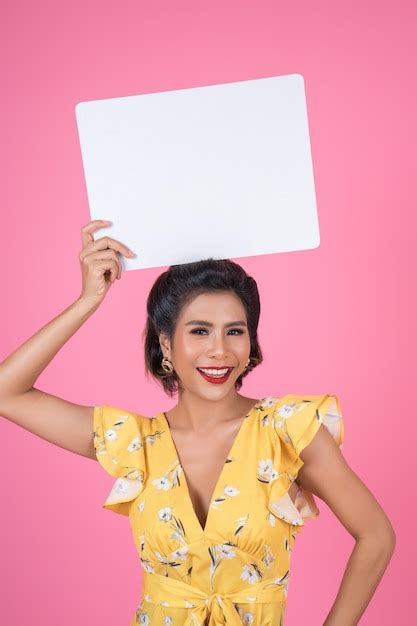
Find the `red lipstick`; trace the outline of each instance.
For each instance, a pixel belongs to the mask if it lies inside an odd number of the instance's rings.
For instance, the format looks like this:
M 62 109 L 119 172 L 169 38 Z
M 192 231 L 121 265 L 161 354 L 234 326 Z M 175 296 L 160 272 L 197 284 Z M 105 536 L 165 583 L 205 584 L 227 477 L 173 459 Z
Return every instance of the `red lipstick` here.
M 227 381 L 233 369 L 234 368 L 229 368 L 228 372 L 223 376 L 221 377 L 213 377 L 203 372 L 199 369 L 197 367 L 197 370 L 205 380 L 211 383 L 217 384 L 221 384 Z M 224 369 L 224 367 L 210 367 L 210 369 Z

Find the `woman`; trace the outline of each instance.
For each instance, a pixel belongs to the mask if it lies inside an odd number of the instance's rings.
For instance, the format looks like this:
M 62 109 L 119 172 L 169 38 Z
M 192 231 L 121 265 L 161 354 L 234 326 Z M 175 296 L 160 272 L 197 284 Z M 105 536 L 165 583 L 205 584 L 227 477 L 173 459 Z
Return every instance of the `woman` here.
M 120 256 L 135 256 L 126 246 L 107 236 L 94 241 L 94 232 L 110 223 L 95 219 L 82 229 L 83 248 L 79 256 L 82 270 L 82 290 L 79 299 L 0 363 L 0 414 L 26 429 L 59 446 L 98 461 L 116 481 L 103 507 L 130 517 L 134 539 L 144 571 L 143 593 L 131 624 L 195 625 L 282 625 L 289 582 L 290 559 L 295 539 L 306 519 L 320 515 L 313 494 L 326 502 L 356 542 L 334 603 L 324 622 L 325 626 L 349 626 L 358 623 L 387 566 L 395 547 L 395 534 L 389 519 L 368 489 L 346 463 L 341 451 L 345 431 L 338 396 L 327 394 L 311 396 L 289 394 L 280 397 L 248 398 L 238 393 L 244 377 L 263 360 L 257 337 L 260 306 L 256 283 L 233 261 L 213 259 L 171 267 L 157 279 L 148 297 L 145 336 L 145 366 L 171 397 L 178 391 L 177 406 L 150 418 L 115 406 L 79 406 L 35 389 L 33 384 L 58 351 L 100 305 L 114 280 L 121 277 Z

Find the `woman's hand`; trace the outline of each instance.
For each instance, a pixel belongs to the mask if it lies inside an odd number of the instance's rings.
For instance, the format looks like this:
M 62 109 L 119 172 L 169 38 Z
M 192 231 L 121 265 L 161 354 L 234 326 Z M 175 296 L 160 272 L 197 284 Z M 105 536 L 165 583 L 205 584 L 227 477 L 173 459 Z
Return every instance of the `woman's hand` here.
M 131 258 L 137 256 L 120 242 L 109 237 L 103 237 L 94 242 L 93 233 L 98 229 L 108 226 L 111 222 L 103 220 L 93 220 L 81 229 L 83 247 L 79 255 L 80 262 L 82 273 L 82 290 L 79 299 L 85 300 L 96 305 L 101 303 L 114 280 L 121 278 L 122 268 L 120 254 Z

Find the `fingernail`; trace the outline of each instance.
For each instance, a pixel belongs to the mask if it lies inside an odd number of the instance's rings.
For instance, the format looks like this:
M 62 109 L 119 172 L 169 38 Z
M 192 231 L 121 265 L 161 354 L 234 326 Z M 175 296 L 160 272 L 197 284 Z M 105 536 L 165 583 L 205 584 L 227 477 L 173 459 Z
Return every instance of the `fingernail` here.
M 129 249 L 129 252 L 131 256 L 135 257 L 136 255 L 133 251 Z

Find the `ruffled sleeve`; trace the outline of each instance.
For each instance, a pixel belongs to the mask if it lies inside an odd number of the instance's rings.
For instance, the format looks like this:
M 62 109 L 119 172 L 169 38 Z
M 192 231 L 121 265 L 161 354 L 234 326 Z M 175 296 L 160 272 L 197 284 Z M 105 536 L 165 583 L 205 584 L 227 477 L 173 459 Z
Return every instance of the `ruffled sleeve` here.
M 272 418 L 273 437 L 275 438 L 273 467 L 278 470 L 275 480 L 271 481 L 268 503 L 269 511 L 275 516 L 297 527 L 303 527 L 305 519 L 318 517 L 320 513 L 313 494 L 299 487 L 294 503 L 288 492 L 304 463 L 299 454 L 313 439 L 322 424 L 326 426 L 332 436 L 341 449 L 343 449 L 344 435 L 344 423 L 341 411 L 339 399 L 336 395 L 325 394 L 317 396 L 307 396 L 289 395 L 285 397 L 283 402 L 278 402 L 273 411 Z
M 105 406 L 94 406 L 93 422 L 94 445 L 97 459 L 101 466 L 107 473 L 117 478 L 106 500 L 102 506 L 119 514 L 129 515 L 130 504 L 138 495 L 142 491 L 145 479 L 145 458 L 141 430 L 141 419 L 147 419 L 140 416 L 115 407 Z

